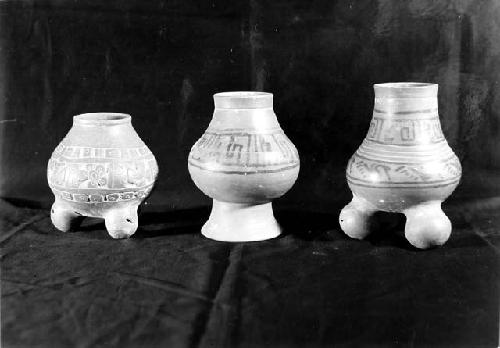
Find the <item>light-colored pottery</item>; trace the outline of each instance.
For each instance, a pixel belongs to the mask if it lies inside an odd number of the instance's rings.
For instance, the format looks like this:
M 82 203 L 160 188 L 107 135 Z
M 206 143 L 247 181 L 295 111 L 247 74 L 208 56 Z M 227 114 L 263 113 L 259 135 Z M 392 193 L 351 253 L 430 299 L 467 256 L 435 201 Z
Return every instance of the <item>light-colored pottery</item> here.
M 157 163 L 152 153 L 139 137 L 132 126 L 130 115 L 114 113 L 89 113 L 75 116 L 70 131 L 54 151 L 49 161 L 47 173 L 49 185 L 56 197 L 51 212 L 51 218 L 55 227 L 64 232 L 76 227 L 84 216 L 104 218 L 106 229 L 113 238 L 123 238 L 131 236 L 136 230 L 138 226 L 137 207 L 148 195 L 152 189 L 158 173 Z
M 374 85 L 375 99 L 372 121 L 366 137 L 347 165 L 347 182 L 353 194 L 353 199 L 342 211 L 339 218 L 341 227 L 346 234 L 353 238 L 363 239 L 369 232 L 369 219 L 375 211 L 401 212 L 406 215 L 405 235 L 408 241 L 417 248 L 426 248 L 437 245 L 441 245 L 447 241 L 451 232 L 451 223 L 441 209 L 441 203 L 451 194 L 458 184 L 461 176 L 461 164 L 446 141 L 442 132 L 439 118 L 437 97 L 438 85 L 423 83 L 386 83 Z
M 280 233 L 280 228 L 273 215 L 271 201 L 284 194 L 292 187 L 298 176 L 300 163 L 298 153 L 295 147 L 282 130 L 273 111 L 273 97 L 272 93 L 256 92 L 227 92 L 214 95 L 215 109 L 212 120 L 202 137 L 194 144 L 189 155 L 188 168 L 193 181 L 204 193 L 213 199 L 213 207 L 209 219 L 202 228 L 202 234 L 209 238 L 222 241 L 258 241 L 277 237 Z

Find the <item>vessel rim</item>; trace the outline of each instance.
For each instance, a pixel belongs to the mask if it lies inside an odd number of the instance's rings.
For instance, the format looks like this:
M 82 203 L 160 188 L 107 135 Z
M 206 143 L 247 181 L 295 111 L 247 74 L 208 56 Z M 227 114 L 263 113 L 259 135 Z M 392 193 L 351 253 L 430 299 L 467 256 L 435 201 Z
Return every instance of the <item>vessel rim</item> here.
M 129 114 L 112 112 L 96 112 L 92 113 L 84 113 L 74 116 L 73 119 L 75 124 L 90 125 L 113 125 L 127 123 L 131 122 L 131 117 Z
M 434 83 L 420 82 L 388 82 L 386 83 L 380 83 L 374 84 L 374 87 L 389 88 L 405 89 L 408 88 L 421 88 L 436 87 L 439 85 Z
M 254 109 L 273 108 L 273 94 L 271 93 L 259 91 L 229 91 L 217 93 L 213 95 L 215 107 L 217 109 Z

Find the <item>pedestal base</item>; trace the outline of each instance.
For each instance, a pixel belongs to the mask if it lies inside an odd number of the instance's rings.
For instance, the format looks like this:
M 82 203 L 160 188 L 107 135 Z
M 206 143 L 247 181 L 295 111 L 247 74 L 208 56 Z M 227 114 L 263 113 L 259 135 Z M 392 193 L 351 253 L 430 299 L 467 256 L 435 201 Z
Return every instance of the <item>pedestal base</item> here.
M 274 217 L 271 202 L 257 205 L 224 202 L 213 200 L 213 207 L 209 219 L 202 228 L 202 233 L 205 237 L 219 241 L 238 242 L 260 241 L 274 238 L 280 235 L 281 231 L 279 225 Z

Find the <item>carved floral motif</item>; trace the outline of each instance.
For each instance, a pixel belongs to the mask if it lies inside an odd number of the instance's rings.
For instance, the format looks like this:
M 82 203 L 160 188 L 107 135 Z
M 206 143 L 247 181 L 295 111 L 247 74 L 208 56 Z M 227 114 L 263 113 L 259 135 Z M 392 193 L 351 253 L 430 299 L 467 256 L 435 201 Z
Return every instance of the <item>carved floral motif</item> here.
M 155 160 L 148 147 L 122 149 L 118 148 L 96 148 L 65 146 L 60 144 L 54 151 L 52 157 L 49 161 L 47 172 L 48 182 L 53 191 L 64 199 L 77 202 L 103 202 L 122 201 L 145 197 L 151 188 L 158 173 L 158 168 Z M 94 189 L 98 191 L 104 189 L 133 189 L 129 192 L 121 192 L 105 194 L 81 194 L 71 193 L 67 191 L 73 189 Z

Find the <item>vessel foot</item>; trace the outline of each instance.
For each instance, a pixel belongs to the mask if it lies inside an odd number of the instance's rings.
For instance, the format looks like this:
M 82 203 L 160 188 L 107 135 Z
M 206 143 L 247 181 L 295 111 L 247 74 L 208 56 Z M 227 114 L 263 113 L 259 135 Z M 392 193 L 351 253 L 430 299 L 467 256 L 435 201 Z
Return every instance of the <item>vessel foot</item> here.
M 138 206 L 133 206 L 117 209 L 113 209 L 108 212 L 104 214 L 105 224 L 107 230 L 109 235 L 113 238 L 117 239 L 124 238 L 128 238 L 135 233 L 138 227 L 138 219 L 137 210 Z
M 367 202 L 365 200 L 354 195 L 352 201 L 343 208 L 339 216 L 340 227 L 349 237 L 357 239 L 363 239 L 370 233 L 372 222 L 371 224 L 371 219 L 376 210 Z
M 67 232 L 71 230 L 78 228 L 84 217 L 79 214 L 72 209 L 56 201 L 53 204 L 51 210 L 51 220 L 54 226 L 59 230 L 63 232 Z
M 410 208 L 404 211 L 407 219 L 405 227 L 405 238 L 414 246 L 420 249 L 424 249 L 444 244 L 448 239 L 451 233 L 452 227 L 451 222 L 441 209 L 441 202 L 428 202 Z

